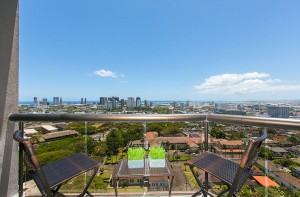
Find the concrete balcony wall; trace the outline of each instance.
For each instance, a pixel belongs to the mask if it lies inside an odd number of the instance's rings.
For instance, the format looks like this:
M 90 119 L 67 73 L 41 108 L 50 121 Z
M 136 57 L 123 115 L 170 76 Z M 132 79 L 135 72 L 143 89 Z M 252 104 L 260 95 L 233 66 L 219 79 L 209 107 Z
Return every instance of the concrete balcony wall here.
M 18 95 L 19 51 L 19 25 L 18 0 L 1 0 L 0 3 L 0 122 L 0 194 L 1 197 L 12 196 L 18 196 L 18 157 L 17 144 L 13 140 L 12 135 L 16 127 L 16 123 L 9 121 L 8 117 L 10 113 L 14 113 L 18 111 Z

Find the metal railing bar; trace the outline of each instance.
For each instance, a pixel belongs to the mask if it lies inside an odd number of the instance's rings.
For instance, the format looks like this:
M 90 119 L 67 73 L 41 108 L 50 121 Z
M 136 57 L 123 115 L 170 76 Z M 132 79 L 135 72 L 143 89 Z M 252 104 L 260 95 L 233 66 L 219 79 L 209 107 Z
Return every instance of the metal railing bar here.
M 213 114 L 208 114 L 207 117 L 208 120 L 214 122 L 220 123 L 224 123 L 229 124 L 227 123 L 233 124 L 248 125 L 266 127 L 276 128 L 289 129 L 300 130 L 300 120 L 293 119 L 275 118 L 256 117 L 242 116 L 227 115 Z
M 300 120 L 293 119 L 273 118 L 256 117 L 242 116 L 214 114 L 112 114 L 103 114 L 99 115 L 93 114 L 30 114 L 14 113 L 9 115 L 9 120 L 13 121 L 44 122 L 144 122 L 142 123 L 151 122 L 180 122 L 189 121 L 191 122 L 196 121 L 201 121 L 205 120 L 214 122 L 230 124 L 251 125 L 257 126 L 277 128 L 282 128 L 300 130 Z
M 183 114 L 185 115 L 179 114 L 101 114 L 97 115 L 93 114 L 29 114 L 15 113 L 9 115 L 9 120 L 14 121 L 18 121 L 41 122 L 97 122 L 161 122 L 178 121 L 176 122 L 183 121 L 201 121 L 206 118 L 206 114 Z

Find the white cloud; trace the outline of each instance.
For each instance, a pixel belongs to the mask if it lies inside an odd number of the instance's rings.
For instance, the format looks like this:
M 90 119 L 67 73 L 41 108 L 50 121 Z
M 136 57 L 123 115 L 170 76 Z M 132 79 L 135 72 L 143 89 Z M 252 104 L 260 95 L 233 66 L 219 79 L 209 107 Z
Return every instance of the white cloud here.
M 266 73 L 250 72 L 252 73 L 234 74 L 224 74 L 212 76 L 206 79 L 203 83 L 199 85 L 195 85 L 194 87 L 199 93 L 204 94 L 224 95 L 237 94 L 261 93 L 266 92 L 290 91 L 300 90 L 300 85 L 285 85 L 281 80 L 277 79 L 269 79 L 270 75 Z
M 109 70 L 100 69 L 102 70 L 98 70 L 93 72 L 94 74 L 95 75 L 103 77 L 108 77 L 117 78 L 117 74 Z

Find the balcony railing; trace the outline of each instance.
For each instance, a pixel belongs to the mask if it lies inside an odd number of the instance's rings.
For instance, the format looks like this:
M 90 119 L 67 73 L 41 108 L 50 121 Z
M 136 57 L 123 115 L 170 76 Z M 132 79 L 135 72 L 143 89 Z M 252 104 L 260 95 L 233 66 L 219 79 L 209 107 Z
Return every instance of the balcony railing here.
M 9 119 L 11 121 L 19 122 L 20 128 L 22 131 L 24 128 L 23 122 L 122 122 L 139 123 L 162 122 L 201 122 L 204 127 L 205 135 L 205 151 L 207 151 L 209 147 L 208 141 L 209 125 L 210 122 L 230 124 L 244 125 L 273 128 L 287 129 L 296 130 L 300 130 L 300 120 L 289 119 L 271 118 L 254 117 L 244 116 L 240 116 L 213 114 L 137 114 L 127 114 L 123 115 L 119 114 L 114 115 L 106 114 L 102 115 L 84 114 L 26 114 L 17 113 L 13 114 L 10 114 Z M 23 165 L 22 150 L 20 150 L 19 157 L 19 193 L 21 197 L 23 194 Z M 205 184 L 206 190 L 208 187 L 208 175 L 209 174 L 205 173 Z

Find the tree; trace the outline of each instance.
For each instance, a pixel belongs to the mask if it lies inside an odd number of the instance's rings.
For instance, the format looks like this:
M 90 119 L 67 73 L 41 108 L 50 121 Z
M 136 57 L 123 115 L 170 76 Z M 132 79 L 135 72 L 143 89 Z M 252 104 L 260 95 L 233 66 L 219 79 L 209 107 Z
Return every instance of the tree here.
M 163 129 L 163 125 L 160 123 L 151 123 L 147 124 L 147 129 L 145 130 L 150 131 L 154 131 L 160 133 Z
M 274 155 L 267 147 L 263 146 L 261 146 L 261 149 L 259 155 L 260 157 L 268 159 L 273 159 Z
M 96 145 L 96 144 L 92 138 L 91 137 L 87 137 L 85 142 L 85 140 L 76 141 L 74 144 L 75 150 L 77 152 L 85 152 L 85 149 L 90 156 L 93 153 L 94 149 L 94 148 Z
M 106 143 L 104 142 L 98 142 L 96 146 L 95 145 L 93 153 L 97 156 L 104 156 L 106 153 L 108 149 Z
M 265 197 L 266 195 L 271 196 L 285 196 L 285 192 L 283 191 L 279 188 L 277 188 L 272 186 L 267 188 L 263 187 L 257 187 L 256 189 L 256 193 L 255 191 L 254 196 L 259 197 Z
M 300 139 L 295 136 L 291 136 L 289 139 L 292 144 L 293 142 L 293 145 L 296 145 L 300 143 Z
M 277 159 L 273 161 L 275 162 L 273 163 L 278 164 L 284 167 L 290 168 L 296 166 L 300 166 L 300 164 L 290 159 L 286 158 L 281 158 L 283 159 Z
M 106 143 L 108 150 L 112 151 L 113 154 L 116 154 L 117 153 L 117 149 L 123 146 L 124 146 L 123 133 L 121 130 L 115 130 L 111 132 L 107 135 Z
M 224 139 L 226 136 L 225 132 L 221 130 L 217 127 L 214 127 L 210 130 L 211 136 L 218 138 L 216 139 Z
M 93 134 L 97 132 L 97 128 L 93 126 L 92 125 L 91 123 L 77 122 L 73 122 L 69 124 L 69 127 L 71 130 L 75 130 L 79 132 L 83 135 L 88 134 Z
M 245 185 L 241 188 L 240 192 L 240 196 L 246 197 L 250 197 L 254 196 L 254 192 L 252 190 L 248 185 Z
M 163 132 L 166 134 L 174 136 L 182 131 L 177 127 L 173 126 L 169 126 L 171 127 L 167 127 Z

